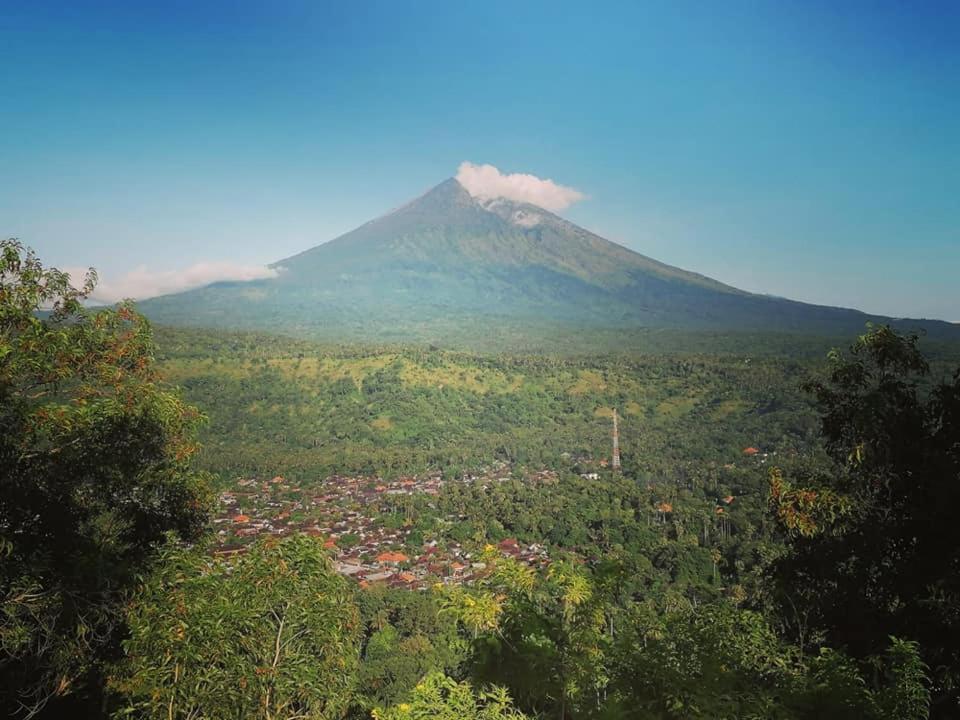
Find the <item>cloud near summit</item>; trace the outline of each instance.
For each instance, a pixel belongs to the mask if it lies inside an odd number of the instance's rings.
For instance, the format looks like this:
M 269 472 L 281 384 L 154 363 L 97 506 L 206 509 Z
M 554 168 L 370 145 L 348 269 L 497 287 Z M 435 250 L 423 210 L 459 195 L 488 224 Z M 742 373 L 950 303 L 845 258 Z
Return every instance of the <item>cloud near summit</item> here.
M 559 211 L 583 199 L 585 195 L 576 189 L 558 184 L 549 179 L 542 179 L 534 175 L 522 173 L 502 173 L 497 167 L 487 164 L 478 165 L 470 162 L 462 162 L 458 169 L 456 180 L 473 196 L 480 199 L 506 198 L 513 201 L 529 203 L 553 211 Z

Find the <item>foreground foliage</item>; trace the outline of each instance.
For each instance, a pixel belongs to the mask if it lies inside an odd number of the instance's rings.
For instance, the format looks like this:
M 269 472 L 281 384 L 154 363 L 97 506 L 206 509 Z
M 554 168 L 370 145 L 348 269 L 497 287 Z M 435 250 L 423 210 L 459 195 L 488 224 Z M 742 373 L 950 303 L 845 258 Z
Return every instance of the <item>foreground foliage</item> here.
M 385 711 L 374 711 L 373 720 L 419 720 L 429 718 L 436 720 L 523 720 L 527 717 L 513 708 L 509 696 L 501 687 L 477 692 L 467 683 L 459 683 L 439 673 L 430 673 L 414 688 L 409 702 L 401 703 Z
M 125 700 L 122 715 L 170 720 L 202 717 L 212 719 L 261 718 L 265 720 L 324 719 L 341 717 L 351 700 L 356 679 L 360 626 L 359 615 L 346 579 L 336 574 L 320 542 L 307 536 L 294 536 L 281 541 L 263 541 L 234 564 L 217 563 L 198 551 L 172 551 L 140 590 L 128 616 L 131 637 L 123 645 L 128 658 L 110 684 Z
M 184 540 L 197 537 L 206 525 L 209 496 L 203 478 L 187 468 L 199 414 L 157 383 L 149 324 L 128 306 L 88 314 L 80 303 L 95 284 L 91 273 L 80 290 L 72 288 L 65 273 L 44 268 L 35 256 L 13 240 L 0 244 L 0 579 L 0 708 L 28 716 L 58 698 L 86 699 L 97 708 L 102 664 L 120 650 L 122 604 L 139 571 L 149 565 L 165 533 L 172 531 Z
M 374 585 L 359 593 L 357 599 L 364 627 L 360 665 L 353 711 L 356 715 L 365 717 L 371 709 L 387 707 L 403 702 L 422 679 L 432 671 L 462 678 L 469 644 L 459 633 L 456 619 L 442 612 L 439 598 L 433 593 L 388 588 Z
M 858 717 L 873 720 L 920 720 L 927 717 L 930 697 L 926 672 L 917 643 L 889 637 L 885 652 L 865 666 L 839 651 L 823 646 L 813 658 L 805 658 L 796 647 L 779 638 L 772 624 L 761 614 L 722 600 L 697 605 L 672 592 L 660 597 L 623 597 L 603 578 L 567 564 L 555 565 L 539 576 L 512 560 L 486 556 L 493 570 L 479 588 L 446 590 L 447 606 L 474 640 L 472 676 L 507 689 L 520 709 L 538 717 L 652 719 L 664 720 L 757 718 L 791 720 Z
M 810 385 L 822 413 L 823 438 L 833 460 L 831 468 L 794 481 L 798 488 L 790 488 L 775 475 L 771 500 L 789 536 L 789 550 L 774 567 L 782 618 L 803 645 L 814 635 L 846 649 L 854 658 L 867 659 L 882 652 L 891 634 L 919 641 L 924 659 L 933 673 L 935 702 L 947 713 L 960 712 L 960 540 L 954 528 L 956 510 L 960 503 L 960 370 L 941 380 L 932 380 L 916 336 L 901 336 L 882 326 L 862 335 L 847 354 L 834 353 L 829 377 Z

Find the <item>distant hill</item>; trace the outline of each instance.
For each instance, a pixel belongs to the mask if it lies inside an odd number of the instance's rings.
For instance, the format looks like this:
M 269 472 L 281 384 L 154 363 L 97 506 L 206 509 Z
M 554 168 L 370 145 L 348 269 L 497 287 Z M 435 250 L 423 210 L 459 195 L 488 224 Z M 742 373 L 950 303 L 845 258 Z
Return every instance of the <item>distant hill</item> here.
M 471 196 L 455 179 L 449 179 L 410 203 L 333 240 L 276 263 L 278 278 L 238 283 L 222 283 L 141 302 L 140 307 L 153 320 L 167 324 L 268 330 L 312 338 L 390 341 L 450 340 L 505 330 L 516 336 L 552 329 L 591 329 L 604 332 L 642 328 L 754 332 L 775 332 L 846 336 L 862 331 L 867 321 L 890 321 L 849 309 L 819 306 L 745 292 L 698 274 L 666 265 L 596 235 L 540 207 L 498 199 L 484 202 Z M 936 338 L 960 338 L 960 327 L 939 321 L 899 320 L 894 324 L 906 329 L 921 329 Z

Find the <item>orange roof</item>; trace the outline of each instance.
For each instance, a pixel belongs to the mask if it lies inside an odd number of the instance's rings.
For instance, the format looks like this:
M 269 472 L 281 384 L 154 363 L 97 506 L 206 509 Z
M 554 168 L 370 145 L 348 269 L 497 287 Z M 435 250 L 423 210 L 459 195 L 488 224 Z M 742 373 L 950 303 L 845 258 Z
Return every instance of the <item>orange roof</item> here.
M 407 583 L 411 583 L 415 581 L 416 577 L 412 573 L 408 572 L 403 572 L 398 575 L 398 578 Z
M 716 507 L 715 511 L 717 515 L 721 515 L 724 514 L 724 509 L 721 507 Z
M 731 495 L 729 495 L 724 498 L 723 499 L 724 503 L 728 505 L 732 504 L 735 500 L 735 496 Z
M 233 517 L 233 523 L 244 523 L 249 522 L 251 518 L 244 514 L 239 514 Z
M 284 482 L 284 480 L 283 476 L 278 475 L 272 479 L 272 482 L 276 484 Z
M 663 502 L 658 504 L 656 509 L 661 512 L 666 513 L 672 513 L 672 504 L 665 502 Z
M 758 448 L 750 446 L 744 449 L 743 452 L 744 455 L 752 456 L 757 454 L 760 452 Z
M 380 554 L 376 558 L 378 562 L 387 562 L 400 563 L 408 561 L 408 557 L 404 553 L 387 551 Z
M 336 543 L 334 539 L 330 538 L 325 541 L 323 545 L 324 549 L 328 549 L 337 548 Z

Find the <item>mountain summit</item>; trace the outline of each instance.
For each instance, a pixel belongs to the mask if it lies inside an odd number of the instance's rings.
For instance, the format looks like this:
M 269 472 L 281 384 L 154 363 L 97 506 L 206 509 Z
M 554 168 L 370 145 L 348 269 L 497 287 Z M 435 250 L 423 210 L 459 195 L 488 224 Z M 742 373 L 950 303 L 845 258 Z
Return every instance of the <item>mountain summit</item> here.
M 203 288 L 146 301 L 140 306 L 152 319 L 167 323 L 275 330 L 300 335 L 368 340 L 442 338 L 450 328 L 485 327 L 502 323 L 521 328 L 532 323 L 579 328 L 628 329 L 642 327 L 847 334 L 862 330 L 867 320 L 886 320 L 851 310 L 812 305 L 744 292 L 701 275 L 663 264 L 598 236 L 542 208 L 499 198 L 485 201 L 474 197 L 452 177 L 411 202 L 335 239 L 273 264 L 279 270 L 277 278 L 240 283 L 217 283 Z M 933 331 L 949 333 L 946 323 L 917 322 Z

